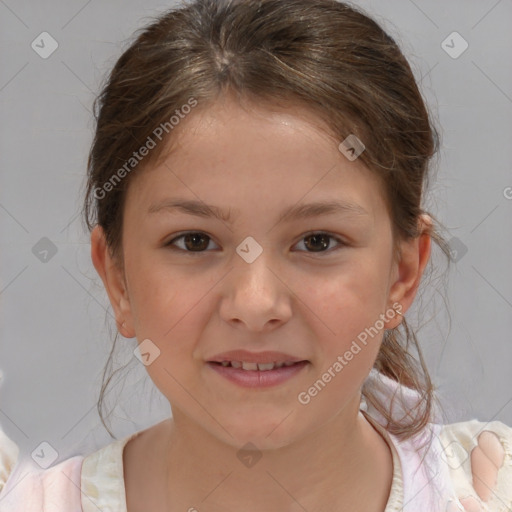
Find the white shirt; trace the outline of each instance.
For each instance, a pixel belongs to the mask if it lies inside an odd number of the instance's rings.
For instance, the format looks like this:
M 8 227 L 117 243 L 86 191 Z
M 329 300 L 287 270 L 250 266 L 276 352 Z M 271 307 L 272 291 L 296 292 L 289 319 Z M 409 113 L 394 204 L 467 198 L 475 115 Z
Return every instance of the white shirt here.
M 386 430 L 386 420 L 373 408 L 362 401 L 361 411 L 388 443 L 393 456 L 393 476 L 389 499 L 384 512 L 444 512 L 467 511 L 512 512 L 512 428 L 498 421 L 484 422 L 473 420 L 445 425 L 430 423 L 414 438 L 402 442 Z M 127 512 L 123 467 L 123 450 L 128 441 L 142 432 L 140 431 L 113 442 L 85 457 L 75 456 L 44 471 L 37 470 L 27 462 L 15 464 L 17 452 L 12 443 L 5 435 L 0 437 L 0 511 L 5 512 L 102 512 Z M 393 417 L 399 418 L 420 399 L 417 393 L 373 370 L 367 378 L 367 384 L 379 385 L 379 399 L 391 407 Z M 490 443 L 499 449 L 501 466 L 495 469 L 496 477 L 492 483 L 488 501 L 483 501 L 475 490 L 473 476 L 477 460 L 473 452 L 479 445 L 479 439 L 488 440 L 482 445 L 486 450 Z M 398 401 L 391 403 L 393 392 L 401 390 L 403 405 Z M 420 446 L 427 441 L 426 449 Z M 484 437 L 478 438 L 485 431 Z

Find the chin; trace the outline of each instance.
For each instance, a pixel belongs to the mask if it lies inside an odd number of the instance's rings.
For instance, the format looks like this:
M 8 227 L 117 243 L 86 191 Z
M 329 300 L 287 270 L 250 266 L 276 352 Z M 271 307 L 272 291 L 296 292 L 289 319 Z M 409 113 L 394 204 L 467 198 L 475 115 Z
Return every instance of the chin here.
M 231 437 L 223 431 L 223 437 L 227 443 L 237 448 L 241 448 L 249 443 L 254 445 L 261 450 L 279 449 L 292 443 L 295 438 L 300 437 L 299 433 L 289 430 L 293 423 L 288 423 L 289 418 L 283 422 L 286 415 L 280 417 L 273 421 L 268 420 L 262 421 L 260 414 L 252 422 L 250 418 L 245 417 L 240 421 L 236 421 L 226 426 L 226 430 L 233 436 Z

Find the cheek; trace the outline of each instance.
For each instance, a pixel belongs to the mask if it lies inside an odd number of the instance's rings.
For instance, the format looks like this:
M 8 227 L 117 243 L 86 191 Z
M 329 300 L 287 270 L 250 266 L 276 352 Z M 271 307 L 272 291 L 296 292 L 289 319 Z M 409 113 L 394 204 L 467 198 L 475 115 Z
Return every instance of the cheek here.
M 191 356 L 208 319 L 211 315 L 211 305 L 208 300 L 209 291 L 214 286 L 216 281 L 208 279 L 206 275 L 199 279 L 187 272 L 156 265 L 148 265 L 147 268 L 138 267 L 131 284 L 131 304 L 136 334 L 139 344 L 148 338 L 157 348 L 160 354 L 151 365 L 146 368 L 156 384 L 172 381 L 168 373 L 175 375 L 178 381 L 181 374 L 186 378 L 191 374 L 190 366 L 198 363 Z
M 163 341 L 169 333 L 170 329 L 193 308 L 193 304 L 197 301 L 197 291 L 193 288 L 194 279 L 188 278 L 186 273 L 180 271 L 161 264 L 158 260 L 152 260 L 148 258 L 134 258 L 126 265 L 130 295 L 130 304 L 138 339 L 155 338 Z
M 338 407 L 343 407 L 360 388 L 373 366 L 381 345 L 383 333 L 383 324 L 379 317 L 382 313 L 383 295 L 378 294 L 379 288 L 375 281 L 376 275 L 372 273 L 365 274 L 359 273 L 356 278 L 349 274 L 342 275 L 324 282 L 321 286 L 310 286 L 306 292 L 307 303 L 318 316 L 315 320 L 317 345 L 316 356 L 316 364 L 306 386 L 301 391 L 299 402 L 306 405 L 309 413 L 323 418 L 326 410 L 336 412 Z
M 374 325 L 386 304 L 386 283 L 384 279 L 385 273 L 374 266 L 376 262 L 369 261 L 367 265 L 361 260 L 355 264 L 346 266 L 337 273 L 320 280 L 318 278 L 305 280 L 305 286 L 301 293 L 304 302 L 323 324 L 326 336 L 340 341 L 349 339 L 368 327 Z
M 169 293 L 161 282 L 160 287 L 152 294 L 148 295 L 145 302 L 141 301 L 139 315 L 137 319 L 138 324 L 137 337 L 140 343 L 146 339 L 150 339 L 158 356 L 145 368 L 155 385 L 170 401 L 178 406 L 182 404 L 190 404 L 190 394 L 197 396 L 197 375 L 201 368 L 203 361 L 194 357 L 195 349 L 204 329 L 204 322 L 210 312 L 205 309 L 208 305 L 206 300 L 200 301 L 201 296 L 191 287 L 180 293 Z M 185 284 L 178 281 L 178 285 Z
M 316 354 L 318 362 L 312 382 L 319 380 L 328 384 L 319 403 L 337 402 L 343 397 L 347 397 L 356 391 L 368 374 L 373 366 L 381 345 L 384 329 L 384 324 L 380 317 L 385 311 L 386 293 L 385 271 L 379 267 L 376 258 L 361 256 L 345 266 L 335 275 L 321 281 L 309 279 L 309 284 L 304 291 L 305 304 L 316 314 L 312 317 L 316 326 L 317 349 Z

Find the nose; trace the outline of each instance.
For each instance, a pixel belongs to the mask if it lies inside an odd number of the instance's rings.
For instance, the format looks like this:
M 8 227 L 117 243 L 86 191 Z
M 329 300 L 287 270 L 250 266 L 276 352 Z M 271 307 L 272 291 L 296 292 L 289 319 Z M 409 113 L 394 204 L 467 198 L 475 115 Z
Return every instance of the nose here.
M 292 300 L 293 294 L 290 289 L 285 275 L 276 262 L 269 257 L 270 251 L 263 251 L 257 259 L 249 263 L 241 258 L 236 257 L 233 269 L 224 281 L 220 310 L 220 314 L 223 320 L 236 326 L 243 326 L 247 329 L 256 332 L 262 332 L 276 328 L 290 320 L 292 313 Z

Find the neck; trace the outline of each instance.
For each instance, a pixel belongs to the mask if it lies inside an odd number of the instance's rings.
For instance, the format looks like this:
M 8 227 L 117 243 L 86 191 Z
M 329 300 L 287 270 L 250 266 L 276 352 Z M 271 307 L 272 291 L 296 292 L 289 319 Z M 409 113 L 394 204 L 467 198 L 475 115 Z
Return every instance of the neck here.
M 227 445 L 174 409 L 168 433 L 166 478 L 168 502 L 174 506 L 167 510 L 182 510 L 235 511 L 254 512 L 264 510 L 342 510 L 350 508 L 377 512 L 384 510 L 391 486 L 392 460 L 390 448 L 359 411 L 359 396 L 334 418 L 310 434 L 282 448 L 253 453 L 255 458 L 241 459 L 239 448 Z

